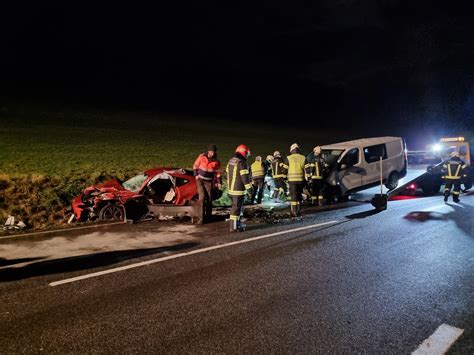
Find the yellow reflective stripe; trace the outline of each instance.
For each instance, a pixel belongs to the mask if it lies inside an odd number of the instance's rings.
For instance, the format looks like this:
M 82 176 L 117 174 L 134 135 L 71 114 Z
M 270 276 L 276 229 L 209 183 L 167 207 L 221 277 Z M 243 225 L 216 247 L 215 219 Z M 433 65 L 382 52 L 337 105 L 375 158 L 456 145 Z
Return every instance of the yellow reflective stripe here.
M 319 180 L 323 179 L 322 178 L 322 176 L 313 176 L 312 179 Z
M 453 191 L 453 195 L 458 195 L 461 193 L 457 191 Z
M 286 169 L 290 168 L 289 167 L 288 165 L 284 164 L 281 165 Z
M 318 196 L 318 199 L 323 199 L 323 196 Z
M 462 169 L 461 165 L 458 165 L 455 176 L 459 176 L 460 175 L 461 167 Z
M 451 165 L 449 163 L 448 166 L 448 176 L 451 177 L 452 177 L 451 169 Z
M 280 175 L 273 175 L 274 180 L 276 178 L 283 178 L 286 176 L 282 174 L 278 174 Z
M 298 202 L 291 201 L 291 205 L 294 206 L 298 205 L 300 203 Z
M 248 183 L 250 184 L 245 184 L 244 187 L 245 185 L 245 189 L 250 189 L 252 186 L 252 184 Z
M 240 175 L 249 174 L 249 170 L 247 169 L 244 169 L 240 170 Z
M 456 180 L 460 179 L 462 177 L 458 176 L 445 176 L 445 179 Z
M 233 191 L 235 189 L 236 177 L 237 170 L 237 166 L 234 166 L 232 173 L 233 173 L 232 176 L 231 189 L 230 187 L 229 191 Z
M 230 220 L 238 221 L 239 220 L 239 216 L 237 215 L 230 215 Z
M 244 191 L 238 191 L 232 190 L 228 190 L 228 194 L 230 195 L 237 196 L 242 196 L 244 195 Z
M 315 164 L 316 170 L 316 176 L 319 177 L 320 177 L 319 166 L 319 164 Z
M 463 164 L 465 165 L 462 165 L 462 169 L 465 169 L 467 166 L 467 164 Z

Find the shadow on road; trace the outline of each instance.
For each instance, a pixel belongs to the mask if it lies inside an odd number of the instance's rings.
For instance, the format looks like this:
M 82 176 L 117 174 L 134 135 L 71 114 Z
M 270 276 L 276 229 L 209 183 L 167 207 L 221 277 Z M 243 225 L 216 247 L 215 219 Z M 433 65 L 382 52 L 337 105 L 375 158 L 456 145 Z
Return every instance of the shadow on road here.
M 368 217 L 376 214 L 382 212 L 375 209 L 371 210 L 370 210 L 346 216 L 345 217 L 349 219 L 360 219 Z
M 404 218 L 410 221 L 417 222 L 423 222 L 431 220 L 447 220 L 447 218 L 445 214 L 435 212 L 427 211 L 415 211 L 408 213 Z
M 0 256 L 0 267 L 12 265 L 38 260 L 44 259 L 44 257 L 27 258 L 9 259 L 1 258 Z
M 0 270 L 0 282 L 6 282 L 19 280 L 33 277 L 60 273 L 71 272 L 106 266 L 131 259 L 170 251 L 178 251 L 191 248 L 199 244 L 197 243 L 184 243 L 176 245 L 156 248 L 140 249 L 117 251 L 106 252 L 52 260 L 48 260 L 31 264 L 19 268 L 12 267 Z M 7 263 L 15 260 L 8 260 L 4 259 Z M 15 259 L 17 264 L 21 259 Z M 22 262 L 29 260 L 23 260 Z
M 453 203 L 449 205 L 454 208 L 454 211 L 447 214 L 446 217 L 454 221 L 459 229 L 460 229 L 467 235 L 474 237 L 474 206 L 470 205 L 461 202 L 457 204 Z
M 439 221 L 453 221 L 456 225 L 464 234 L 474 237 L 474 220 L 472 217 L 474 214 L 474 207 L 468 204 L 462 202 L 458 203 L 446 203 L 455 210 L 447 213 L 440 213 L 429 211 L 416 211 L 408 213 L 404 218 L 410 221 L 415 222 L 423 222 L 436 220 Z

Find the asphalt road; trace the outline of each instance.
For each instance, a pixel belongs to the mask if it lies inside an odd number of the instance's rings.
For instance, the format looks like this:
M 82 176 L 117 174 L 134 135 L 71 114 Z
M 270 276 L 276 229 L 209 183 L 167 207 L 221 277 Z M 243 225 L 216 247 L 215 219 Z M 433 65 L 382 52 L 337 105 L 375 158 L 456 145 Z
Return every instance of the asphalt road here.
M 443 204 L 441 196 L 389 202 L 388 210 L 376 214 L 367 203 L 343 209 L 307 214 L 301 222 L 282 221 L 274 226 L 251 224 L 246 233 L 228 234 L 224 221 L 198 228 L 174 245 L 139 248 L 97 253 L 88 251 L 79 258 L 69 256 L 61 259 L 28 260 L 28 255 L 13 260 L 3 255 L 0 282 L 0 353 L 93 353 L 154 352 L 173 353 L 411 353 L 443 323 L 463 329 L 464 333 L 450 350 L 456 353 L 474 353 L 474 195 L 463 195 L 461 204 Z M 128 265 L 236 241 L 246 242 L 56 286 L 49 283 Z M 130 239 L 148 238 L 156 223 L 116 227 L 128 228 Z M 283 233 L 256 240 L 250 238 L 277 233 Z M 3 247 L 16 243 L 9 240 Z M 46 239 L 27 243 L 43 243 Z M 282 232 L 307 227 L 298 231 Z M 35 244 L 31 251 L 40 248 Z

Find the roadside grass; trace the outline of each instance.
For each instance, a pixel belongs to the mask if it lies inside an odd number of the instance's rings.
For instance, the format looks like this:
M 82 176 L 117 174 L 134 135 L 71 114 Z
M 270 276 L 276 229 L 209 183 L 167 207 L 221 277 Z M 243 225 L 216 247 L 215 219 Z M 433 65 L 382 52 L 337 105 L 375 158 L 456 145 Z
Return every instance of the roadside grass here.
M 287 127 L 269 124 L 261 124 L 257 118 L 254 124 L 230 119 L 178 117 L 159 115 L 144 112 L 118 113 L 87 109 L 39 109 L 29 110 L 3 110 L 1 114 L 2 124 L 0 128 L 0 221 L 5 221 L 10 214 L 26 222 L 30 228 L 39 229 L 65 224 L 71 199 L 88 186 L 108 179 L 114 176 L 125 179 L 141 171 L 158 166 L 180 167 L 191 168 L 196 156 L 211 143 L 218 145 L 218 156 L 224 166 L 238 144 L 245 143 L 251 148 L 252 156 L 260 155 L 264 158 L 278 149 L 285 155 L 291 143 L 298 142 L 306 154 L 315 145 L 336 141 L 329 132 L 301 130 L 289 122 Z M 337 139 L 350 138 L 338 135 Z

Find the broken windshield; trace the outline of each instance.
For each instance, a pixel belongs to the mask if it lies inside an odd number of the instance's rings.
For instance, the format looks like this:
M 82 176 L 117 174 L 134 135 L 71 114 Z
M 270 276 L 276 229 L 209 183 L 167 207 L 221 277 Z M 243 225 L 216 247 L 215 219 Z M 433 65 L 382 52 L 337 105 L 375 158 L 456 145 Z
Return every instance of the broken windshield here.
M 126 189 L 132 192 L 136 192 L 140 189 L 147 177 L 147 175 L 143 173 L 138 175 L 137 175 L 124 182 L 123 182 L 122 186 Z
M 344 150 L 342 149 L 325 149 L 323 150 L 322 151 L 322 156 L 325 160 L 327 164 L 332 166 L 333 165 L 335 164 L 337 160 Z

